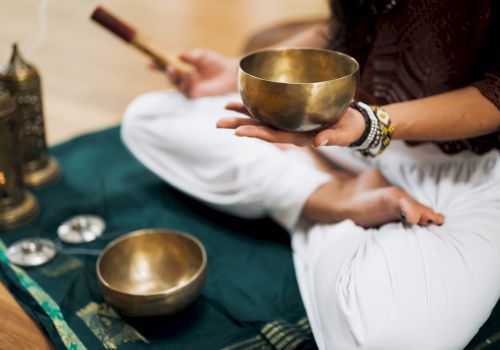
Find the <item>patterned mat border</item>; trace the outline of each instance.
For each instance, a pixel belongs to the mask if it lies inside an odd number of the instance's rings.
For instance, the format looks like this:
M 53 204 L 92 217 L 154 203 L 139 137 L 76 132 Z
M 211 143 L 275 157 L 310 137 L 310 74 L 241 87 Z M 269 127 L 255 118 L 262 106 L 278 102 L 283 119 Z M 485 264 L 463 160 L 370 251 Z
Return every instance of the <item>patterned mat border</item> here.
M 279 320 L 268 323 L 261 328 L 258 335 L 224 348 L 221 350 L 295 350 L 301 347 L 306 343 L 314 343 L 313 337 L 307 317 L 305 317 L 293 324 L 283 320 Z
M 0 263 L 11 269 L 16 276 L 19 282 L 28 292 L 44 311 L 51 320 L 62 342 L 67 349 L 72 350 L 85 350 L 87 349 L 78 337 L 66 322 L 58 305 L 23 269 L 11 263 L 6 255 L 7 249 L 3 241 L 0 238 Z

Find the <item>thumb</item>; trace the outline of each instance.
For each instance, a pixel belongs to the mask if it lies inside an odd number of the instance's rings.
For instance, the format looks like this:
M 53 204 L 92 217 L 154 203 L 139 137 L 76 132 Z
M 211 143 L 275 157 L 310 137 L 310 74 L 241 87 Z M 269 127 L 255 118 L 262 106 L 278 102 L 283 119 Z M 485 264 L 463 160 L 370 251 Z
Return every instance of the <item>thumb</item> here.
M 349 130 L 338 128 L 331 128 L 322 131 L 316 135 L 313 142 L 316 147 L 325 146 L 349 146 L 352 142 L 352 136 Z

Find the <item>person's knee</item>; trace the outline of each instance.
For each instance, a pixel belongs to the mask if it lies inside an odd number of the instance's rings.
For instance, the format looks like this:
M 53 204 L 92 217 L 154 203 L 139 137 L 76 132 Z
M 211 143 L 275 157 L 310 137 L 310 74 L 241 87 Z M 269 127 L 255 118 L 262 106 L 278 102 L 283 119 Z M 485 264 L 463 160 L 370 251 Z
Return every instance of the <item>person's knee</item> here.
M 164 147 L 166 141 L 175 139 L 172 135 L 180 134 L 175 126 L 179 124 L 173 121 L 175 114 L 171 112 L 178 103 L 180 98 L 176 93 L 162 92 L 155 92 L 142 95 L 134 99 L 127 108 L 122 119 L 121 128 L 121 136 L 122 140 L 127 147 L 138 147 L 142 144 L 146 143 L 149 145 L 155 143 L 154 140 L 161 138 L 161 143 Z
M 139 135 L 145 131 L 145 126 L 147 118 L 152 112 L 150 109 L 153 95 L 149 94 L 145 94 L 134 99 L 128 106 L 122 119 L 121 128 L 121 137 L 124 143 L 128 146 L 137 139 Z
M 140 115 L 134 114 L 128 113 L 130 114 L 126 114 L 122 120 L 120 131 L 121 137 L 124 144 L 128 147 L 130 147 L 130 144 L 136 139 L 137 133 L 141 132 L 141 128 Z
M 360 293 L 346 303 L 337 308 L 338 314 L 333 318 L 341 321 L 333 326 L 328 326 L 329 341 L 332 349 L 372 350 L 378 349 L 391 350 L 398 350 L 402 349 L 409 350 L 454 350 L 463 349 L 471 339 L 474 331 L 468 330 L 457 332 L 457 328 L 464 330 L 461 324 L 456 324 L 450 316 L 445 314 L 430 316 L 429 311 L 422 308 L 402 307 L 396 302 L 391 303 L 388 299 L 378 293 L 380 300 L 376 305 L 370 297 L 368 301 Z M 337 298 L 344 298 L 344 293 Z
M 322 333 L 326 335 L 325 343 L 333 349 L 431 349 L 462 349 L 473 335 L 475 326 L 456 321 L 456 309 L 448 310 L 443 304 L 449 294 L 443 295 L 437 287 L 442 280 L 438 277 L 438 269 L 433 273 L 422 268 L 422 245 L 414 243 L 414 238 L 397 230 L 393 232 L 380 232 L 373 236 L 366 233 L 346 229 L 327 236 L 327 242 L 322 241 L 322 253 L 316 254 L 315 275 L 315 304 L 321 305 Z M 454 302 L 456 308 L 461 308 L 460 298 L 448 299 Z M 476 319 L 481 317 L 472 313 L 469 317 Z M 431 259 L 427 265 L 438 266 Z M 476 320 L 478 328 L 481 323 Z M 460 329 L 460 334 L 454 334 Z

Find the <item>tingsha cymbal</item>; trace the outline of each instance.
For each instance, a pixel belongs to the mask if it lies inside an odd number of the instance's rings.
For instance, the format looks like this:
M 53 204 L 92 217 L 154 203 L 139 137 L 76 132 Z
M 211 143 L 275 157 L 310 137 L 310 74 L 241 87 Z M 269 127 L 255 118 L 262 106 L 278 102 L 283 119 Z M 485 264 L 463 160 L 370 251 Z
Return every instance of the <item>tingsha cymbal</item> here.
M 40 238 L 28 238 L 13 243 L 7 250 L 7 256 L 11 262 L 17 265 L 27 267 L 32 267 L 41 265 L 53 259 L 56 254 L 56 249 L 55 245 L 51 240 Z
M 104 233 L 106 226 L 105 221 L 100 217 L 93 215 L 79 215 L 69 219 L 61 224 L 58 229 L 58 236 L 62 242 L 73 244 L 85 243 L 93 241 L 99 237 Z

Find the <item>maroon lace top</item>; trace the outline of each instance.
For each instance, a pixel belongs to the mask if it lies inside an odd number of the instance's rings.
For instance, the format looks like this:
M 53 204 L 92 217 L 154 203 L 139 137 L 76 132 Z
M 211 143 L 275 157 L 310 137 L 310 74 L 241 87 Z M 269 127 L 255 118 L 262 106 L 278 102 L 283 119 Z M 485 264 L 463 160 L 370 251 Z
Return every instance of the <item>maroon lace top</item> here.
M 358 99 L 376 104 L 386 104 L 429 96 L 472 85 L 476 87 L 482 94 L 500 108 L 500 23 L 500 0 L 332 0 L 332 7 L 334 35 L 329 46 L 334 49 L 344 51 L 357 59 L 361 67 L 361 75 Z M 449 142 L 436 142 L 443 151 L 449 154 L 467 150 L 480 154 L 495 148 L 500 150 L 500 132 L 465 140 L 460 140 Z

